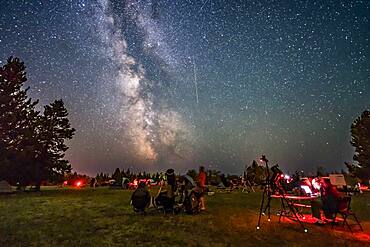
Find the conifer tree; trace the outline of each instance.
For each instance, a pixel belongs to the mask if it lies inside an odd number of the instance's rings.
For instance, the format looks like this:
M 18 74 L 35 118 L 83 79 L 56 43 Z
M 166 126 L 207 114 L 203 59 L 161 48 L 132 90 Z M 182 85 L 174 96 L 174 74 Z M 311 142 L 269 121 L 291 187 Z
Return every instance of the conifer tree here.
M 355 149 L 355 153 L 352 159 L 358 163 L 354 165 L 349 170 L 356 176 L 363 180 L 370 180 L 370 111 L 365 111 L 356 119 L 355 119 L 351 126 L 351 144 Z
M 119 168 L 116 168 L 116 169 L 112 176 L 112 179 L 114 179 L 116 184 L 121 185 L 122 183 L 122 175 Z
M 52 103 L 44 107 L 44 114 L 38 118 L 38 124 L 37 139 L 39 148 L 38 149 L 36 160 L 33 171 L 34 180 L 38 189 L 40 184 L 43 180 L 52 178 L 57 179 L 66 173 L 71 171 L 71 166 L 67 160 L 63 159 L 68 148 L 64 141 L 72 138 L 76 129 L 71 128 L 68 118 L 68 112 L 62 100 L 56 100 Z
M 51 104 L 46 106 L 42 116 L 34 107 L 39 103 L 26 96 L 30 87 L 24 88 L 24 83 L 27 81 L 24 63 L 17 58 L 10 57 L 5 65 L 0 68 L 0 179 L 5 179 L 14 184 L 17 183 L 22 186 L 33 184 L 39 189 L 41 181 L 48 180 L 61 181 L 66 172 L 70 172 L 71 168 L 67 160 L 63 159 L 65 152 L 68 148 L 64 140 L 71 139 L 75 131 L 71 126 L 67 117 L 68 113 L 62 100 L 57 100 Z
M 24 63 L 17 58 L 10 57 L 5 65 L 0 68 L 0 177 L 4 178 L 11 182 L 16 182 L 27 183 L 25 176 L 30 168 L 29 166 L 34 157 L 33 141 L 35 136 L 35 122 L 39 113 L 35 110 L 35 106 L 39 101 L 34 101 L 26 95 L 29 87 L 23 89 L 25 81 L 27 81 Z

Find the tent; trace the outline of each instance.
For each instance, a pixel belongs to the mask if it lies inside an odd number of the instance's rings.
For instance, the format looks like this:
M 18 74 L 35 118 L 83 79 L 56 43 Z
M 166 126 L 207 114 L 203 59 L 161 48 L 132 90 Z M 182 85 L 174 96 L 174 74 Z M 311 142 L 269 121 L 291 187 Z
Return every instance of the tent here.
M 190 185 L 195 186 L 195 182 L 194 182 L 193 178 L 188 175 L 183 175 L 182 177 L 190 183 Z
M 224 185 L 221 181 L 217 187 L 219 189 L 226 189 L 225 185 Z
M 1 181 L 0 182 L 0 193 L 11 193 L 12 191 L 12 189 L 10 185 L 7 181 L 3 180 Z

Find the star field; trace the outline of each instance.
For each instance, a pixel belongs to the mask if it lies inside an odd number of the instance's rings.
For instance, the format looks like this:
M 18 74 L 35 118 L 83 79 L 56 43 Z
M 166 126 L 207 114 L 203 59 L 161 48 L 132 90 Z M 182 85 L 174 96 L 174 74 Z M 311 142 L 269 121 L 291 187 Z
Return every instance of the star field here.
M 154 171 L 171 167 L 182 172 L 200 165 L 232 173 L 241 173 L 245 165 L 265 153 L 272 163 L 279 163 L 283 170 L 292 172 L 296 170 L 315 171 L 317 166 L 324 166 L 328 171 L 344 169 L 343 161 L 352 161 L 353 151 L 349 143 L 351 122 L 362 112 L 370 107 L 370 64 L 369 60 L 370 16 L 370 1 L 260 1 L 192 0 L 177 1 L 165 0 L 80 0 L 58 1 L 4 0 L 0 11 L 0 65 L 10 56 L 19 56 L 27 65 L 31 97 L 45 104 L 62 97 L 69 109 L 72 126 L 77 130 L 66 155 L 75 170 L 92 174 L 102 171 L 112 172 L 115 167 Z

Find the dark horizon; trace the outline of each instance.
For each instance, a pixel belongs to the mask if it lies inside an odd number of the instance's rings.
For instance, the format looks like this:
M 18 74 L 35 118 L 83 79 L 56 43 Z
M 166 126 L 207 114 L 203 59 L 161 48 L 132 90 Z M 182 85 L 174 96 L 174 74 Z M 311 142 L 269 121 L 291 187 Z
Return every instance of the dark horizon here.
M 370 107 L 370 50 L 368 45 L 370 36 L 370 2 L 365 1 L 291 1 L 284 3 L 277 1 L 224 1 L 220 0 L 188 1 L 155 0 L 149 1 L 84 0 L 68 1 L 6 1 L 0 11 L 0 65 L 4 64 L 9 56 L 19 57 L 27 67 L 28 81 L 25 86 L 30 86 L 30 96 L 44 105 L 60 98 L 65 102 L 71 123 L 76 131 L 66 155 L 75 171 L 95 176 L 99 172 L 113 172 L 116 167 L 126 169 L 131 165 L 139 171 L 163 171 L 170 167 L 181 172 L 204 165 L 208 169 L 215 169 L 232 174 L 241 174 L 245 167 L 265 153 L 272 165 L 278 163 L 284 172 L 299 170 L 315 172 L 320 165 L 328 171 L 345 169 L 344 162 L 352 162 L 353 150 L 350 144 L 350 127 L 353 120 Z

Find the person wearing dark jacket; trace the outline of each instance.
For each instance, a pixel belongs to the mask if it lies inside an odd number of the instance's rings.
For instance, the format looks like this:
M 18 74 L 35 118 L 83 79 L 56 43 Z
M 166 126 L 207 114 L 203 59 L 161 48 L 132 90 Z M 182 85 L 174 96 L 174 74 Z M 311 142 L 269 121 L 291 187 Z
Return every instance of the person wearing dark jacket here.
M 145 208 L 149 206 L 151 197 L 146 185 L 144 182 L 140 182 L 137 189 L 135 190 L 131 196 L 131 204 L 133 205 L 135 213 L 136 212 L 145 212 Z
M 176 189 L 176 177 L 174 169 L 171 168 L 167 170 L 165 174 L 166 175 L 167 183 L 166 189 L 167 191 L 167 197 L 171 199 L 172 197 L 173 199 Z
M 321 194 L 321 200 L 316 200 L 311 202 L 311 207 L 312 215 L 313 217 L 318 219 L 317 222 L 319 224 L 323 224 L 321 217 L 320 209 L 322 209 L 324 213 L 326 219 L 332 219 L 334 214 L 339 206 L 340 202 L 341 196 L 338 190 L 331 184 L 329 180 L 325 179 L 321 179 L 321 186 L 320 190 Z

